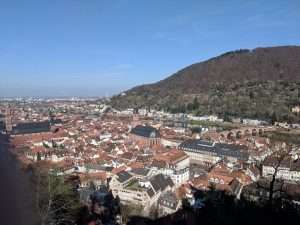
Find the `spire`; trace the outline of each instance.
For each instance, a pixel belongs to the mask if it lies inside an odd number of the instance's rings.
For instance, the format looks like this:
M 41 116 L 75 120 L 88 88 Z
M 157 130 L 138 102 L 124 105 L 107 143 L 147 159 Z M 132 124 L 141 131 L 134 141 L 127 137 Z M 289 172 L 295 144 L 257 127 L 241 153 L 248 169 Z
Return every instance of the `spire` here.
M 6 129 L 7 133 L 10 133 L 12 130 L 12 117 L 11 112 L 9 104 L 8 107 L 6 109 L 6 120 L 5 118 Z

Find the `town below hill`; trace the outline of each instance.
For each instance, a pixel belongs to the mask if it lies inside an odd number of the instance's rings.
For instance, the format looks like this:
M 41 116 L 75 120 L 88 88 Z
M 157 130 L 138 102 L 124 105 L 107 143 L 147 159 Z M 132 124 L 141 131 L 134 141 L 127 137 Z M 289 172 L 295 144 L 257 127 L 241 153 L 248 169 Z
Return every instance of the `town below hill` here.
M 145 108 L 120 110 L 113 108 L 108 100 L 23 101 L 0 101 L 0 132 L 9 137 L 9 152 L 21 162 L 22 167 L 29 175 L 34 184 L 33 193 L 36 204 L 36 214 L 41 224 L 95 225 L 103 224 L 199 224 L 199 220 L 207 225 L 224 224 L 281 224 L 285 221 L 290 225 L 296 224 L 300 217 L 299 205 L 300 201 L 300 145 L 299 141 L 300 127 L 297 123 L 283 123 L 275 120 L 273 124 L 265 120 L 244 118 L 232 118 L 231 123 L 216 115 L 198 116 L 191 114 L 173 114 L 168 112 Z

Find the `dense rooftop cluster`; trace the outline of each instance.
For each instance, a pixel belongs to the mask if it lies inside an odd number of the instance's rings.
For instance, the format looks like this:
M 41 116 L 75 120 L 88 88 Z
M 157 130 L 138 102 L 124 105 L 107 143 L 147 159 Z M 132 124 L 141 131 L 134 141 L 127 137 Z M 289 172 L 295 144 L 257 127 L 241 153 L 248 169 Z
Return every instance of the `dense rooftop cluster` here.
M 187 199 L 193 205 L 195 201 L 193 194 L 194 189 L 209 190 L 212 186 L 238 198 L 244 195 L 249 198 L 256 199 L 261 192 L 254 192 L 255 183 L 271 179 L 277 161 L 272 164 L 277 153 L 284 150 L 287 154 L 281 162 L 277 176 L 285 181 L 285 185 L 296 185 L 300 181 L 299 154 L 299 147 L 295 145 L 291 146 L 281 143 L 272 143 L 263 134 L 268 131 L 278 129 L 255 120 L 243 124 L 235 123 L 233 129 L 220 131 L 211 126 L 201 126 L 199 132 L 193 132 L 194 125 L 186 124 L 191 115 L 171 114 L 160 111 L 142 109 L 138 110 L 129 109 L 122 111 L 118 111 L 105 104 L 97 102 L 59 101 L 55 102 L 42 102 L 26 103 L 14 102 L 9 105 L 5 102 L 0 104 L 0 131 L 7 132 L 10 136 L 12 150 L 24 164 L 44 163 L 56 169 L 58 176 L 77 176 L 78 180 L 77 190 L 80 194 L 82 204 L 89 205 L 101 202 L 109 192 L 116 198 L 120 200 L 121 207 L 130 206 L 129 215 L 141 215 L 149 217 L 159 217 L 176 212 L 181 206 L 182 199 Z M 212 115 L 192 119 L 220 121 L 218 117 Z M 169 121 L 179 121 L 184 118 L 183 126 L 169 126 Z M 298 193 L 294 193 L 297 200 Z M 122 215 L 119 220 L 126 216 Z M 104 190 L 104 185 L 108 190 Z

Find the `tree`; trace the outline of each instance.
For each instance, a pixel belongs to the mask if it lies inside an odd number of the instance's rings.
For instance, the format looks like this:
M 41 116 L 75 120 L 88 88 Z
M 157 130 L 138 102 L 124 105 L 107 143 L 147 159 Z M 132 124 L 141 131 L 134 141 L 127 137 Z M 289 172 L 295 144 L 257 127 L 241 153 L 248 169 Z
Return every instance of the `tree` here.
M 150 209 L 149 213 L 149 217 L 152 219 L 157 219 L 159 214 L 158 209 L 158 205 L 157 204 L 153 204 Z
M 133 205 L 122 204 L 121 207 L 121 215 L 123 223 L 126 224 L 128 223 L 130 217 L 134 215 L 141 215 L 143 210 L 143 207 L 141 205 L 137 205 L 131 204 Z
M 62 225 L 70 225 L 75 224 L 76 216 L 78 212 L 79 208 L 79 200 L 77 195 L 70 184 L 64 182 L 64 176 L 58 176 L 54 173 L 40 166 L 38 166 L 33 169 L 32 178 L 36 189 L 35 192 L 36 207 L 39 218 L 41 225 L 51 224 Z
M 269 206 L 272 207 L 274 199 L 274 194 L 278 192 L 282 192 L 283 190 L 284 181 L 282 179 L 278 179 L 277 175 L 284 160 L 288 157 L 290 157 L 289 155 L 291 151 L 291 146 L 285 146 L 281 145 L 277 151 L 272 155 L 272 161 L 271 166 L 273 167 L 274 171 L 271 177 L 271 178 L 268 189 L 269 194 L 268 201 Z M 277 186 L 279 185 L 275 185 L 277 183 L 281 184 L 279 186 L 279 189 L 274 187 Z
M 37 154 L 37 161 L 41 161 L 41 153 L 39 151 Z
M 189 201 L 187 200 L 189 199 L 183 198 L 182 201 L 182 208 L 183 210 L 187 210 L 191 209 L 191 205 Z
M 197 110 L 199 107 L 199 103 L 197 97 L 195 97 L 193 101 L 193 110 Z
M 279 121 L 278 120 L 278 117 L 276 113 L 277 112 L 273 112 L 271 116 L 271 122 L 274 126 L 275 122 Z

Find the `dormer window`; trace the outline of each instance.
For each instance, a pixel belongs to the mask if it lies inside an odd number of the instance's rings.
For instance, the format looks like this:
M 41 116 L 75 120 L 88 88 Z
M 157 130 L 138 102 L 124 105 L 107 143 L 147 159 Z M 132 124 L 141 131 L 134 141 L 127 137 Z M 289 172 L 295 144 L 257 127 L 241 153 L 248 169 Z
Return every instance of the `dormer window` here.
M 156 135 L 154 131 L 152 133 L 151 131 L 150 138 L 155 138 Z

